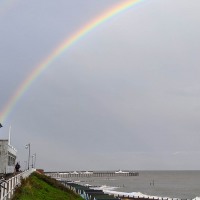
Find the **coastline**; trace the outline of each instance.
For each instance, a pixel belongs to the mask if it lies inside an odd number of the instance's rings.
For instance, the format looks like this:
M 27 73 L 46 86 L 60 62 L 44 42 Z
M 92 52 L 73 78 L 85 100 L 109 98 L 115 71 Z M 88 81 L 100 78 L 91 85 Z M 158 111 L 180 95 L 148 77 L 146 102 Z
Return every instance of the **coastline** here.
M 64 180 L 63 184 L 67 186 L 67 188 L 69 183 L 69 188 L 76 192 L 83 197 L 83 198 L 88 200 L 87 192 L 88 190 L 90 194 L 91 192 L 91 190 L 97 191 L 101 191 L 105 194 L 109 195 L 113 198 L 124 200 L 184 200 L 180 198 L 177 198 L 163 197 L 147 195 L 140 192 L 124 192 L 116 191 L 117 187 L 113 187 L 104 185 L 97 187 L 99 186 L 94 186 L 86 184 L 84 185 L 78 184 L 74 182 L 65 182 Z M 192 199 L 190 200 L 200 200 L 200 197 L 196 197 Z
M 76 177 L 63 178 L 59 178 L 60 180 L 76 182 L 76 183 L 93 187 L 100 187 L 104 186 L 106 188 L 101 188 L 107 193 L 112 194 L 116 193 L 123 196 L 128 197 L 133 197 L 131 196 L 159 199 L 186 199 L 192 200 L 193 199 L 199 199 L 196 197 L 200 197 L 200 170 L 165 170 L 154 171 L 154 170 L 150 171 L 150 170 L 146 171 L 138 170 L 140 176 L 124 176 L 106 177 L 108 176 L 96 177 L 89 176 L 85 177 L 80 177 L 77 174 Z M 63 174 L 60 175 L 63 176 Z

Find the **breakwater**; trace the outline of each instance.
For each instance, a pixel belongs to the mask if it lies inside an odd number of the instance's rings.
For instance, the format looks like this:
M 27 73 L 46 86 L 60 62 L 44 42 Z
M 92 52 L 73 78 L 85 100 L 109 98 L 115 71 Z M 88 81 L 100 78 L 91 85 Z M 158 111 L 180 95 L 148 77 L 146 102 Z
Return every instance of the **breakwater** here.
M 65 178 L 82 177 L 107 177 L 124 176 L 139 176 L 139 174 L 138 172 L 130 171 L 124 171 L 118 170 L 120 171 L 75 171 L 57 172 L 45 172 L 45 175 L 49 176 L 53 178 Z

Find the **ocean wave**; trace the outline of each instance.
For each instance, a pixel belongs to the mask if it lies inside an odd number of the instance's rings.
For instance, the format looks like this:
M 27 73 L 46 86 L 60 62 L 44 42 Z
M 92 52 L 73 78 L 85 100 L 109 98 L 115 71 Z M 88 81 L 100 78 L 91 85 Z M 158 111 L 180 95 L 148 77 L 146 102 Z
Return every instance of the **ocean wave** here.
M 116 191 L 117 188 L 119 188 L 119 187 L 115 187 L 104 185 L 96 187 L 90 187 L 90 188 L 98 190 L 102 190 L 105 194 L 108 194 L 113 195 L 117 197 L 118 196 L 123 197 L 121 196 L 126 197 L 130 197 L 141 198 L 158 199 L 165 199 L 172 200 L 172 198 L 166 197 L 153 196 L 144 194 L 140 192 L 124 192 Z M 192 200 L 200 200 L 200 198 L 198 197 L 195 198 L 195 199 Z M 173 198 L 173 200 L 181 200 L 178 198 Z
M 162 197 L 157 196 L 153 196 L 141 193 L 142 192 L 124 192 L 116 191 L 116 190 L 121 187 L 116 187 L 104 185 L 100 186 L 92 186 L 88 184 L 87 185 L 92 189 L 101 190 L 106 194 L 114 195 L 116 197 L 118 196 L 123 197 L 121 196 L 125 197 L 129 197 L 142 198 L 157 199 L 161 199 L 176 200 L 182 200 L 179 198 Z M 200 197 L 196 197 L 191 200 L 200 200 Z
M 200 197 L 197 197 L 192 200 L 200 200 Z
M 106 186 L 108 185 L 103 185 L 101 186 L 97 186 L 93 187 L 95 186 L 89 187 L 92 189 L 101 190 L 105 191 L 104 190 L 112 191 L 120 187 Z

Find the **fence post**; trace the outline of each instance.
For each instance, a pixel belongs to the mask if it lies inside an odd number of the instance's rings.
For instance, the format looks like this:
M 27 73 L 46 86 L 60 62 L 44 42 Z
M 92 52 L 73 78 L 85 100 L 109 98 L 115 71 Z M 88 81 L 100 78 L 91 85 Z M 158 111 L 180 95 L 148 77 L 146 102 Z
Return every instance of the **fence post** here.
M 8 182 L 8 192 L 7 190 L 8 194 L 8 198 L 12 197 L 11 196 L 10 194 L 11 190 L 11 179 L 9 179 Z
M 1 200 L 3 200 L 4 192 L 5 183 L 2 183 L 1 187 L 2 185 L 1 190 Z
M 17 178 L 17 185 L 20 184 L 20 177 L 18 173 Z
M 8 183 L 6 181 L 5 185 L 4 196 L 7 196 L 8 190 Z
M 14 189 L 14 177 L 12 177 L 12 188 L 11 195 L 13 195 Z
M 16 182 L 16 175 L 14 178 L 14 189 L 16 185 L 17 180 Z

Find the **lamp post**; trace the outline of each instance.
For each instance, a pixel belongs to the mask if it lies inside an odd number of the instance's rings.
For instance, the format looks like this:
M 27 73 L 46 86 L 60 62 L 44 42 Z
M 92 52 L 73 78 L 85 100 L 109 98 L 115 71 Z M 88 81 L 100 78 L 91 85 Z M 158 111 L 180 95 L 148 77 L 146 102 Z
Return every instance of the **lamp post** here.
M 34 155 L 32 155 L 32 169 L 33 167 L 33 161 Z
M 32 156 L 32 168 L 35 168 L 36 158 L 36 154 L 35 152 Z M 34 162 L 33 160 L 34 158 Z
M 25 148 L 27 149 L 28 148 L 29 149 L 28 160 L 28 171 L 29 169 L 30 157 L 30 143 L 26 145 Z
M 34 159 L 35 157 L 34 162 L 34 168 L 36 168 L 36 153 L 35 152 L 34 156 L 35 154 Z

